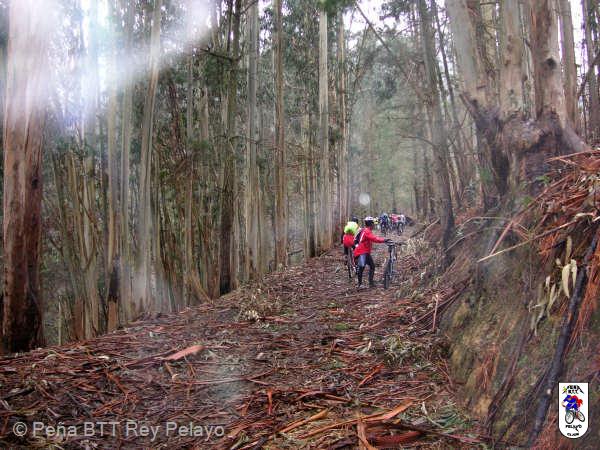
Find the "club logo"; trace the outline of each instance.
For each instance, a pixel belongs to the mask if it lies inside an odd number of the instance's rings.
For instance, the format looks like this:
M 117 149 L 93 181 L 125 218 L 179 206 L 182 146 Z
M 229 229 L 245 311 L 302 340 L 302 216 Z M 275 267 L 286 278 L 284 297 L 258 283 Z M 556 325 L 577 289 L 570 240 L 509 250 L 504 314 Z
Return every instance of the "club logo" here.
M 582 436 L 587 432 L 589 420 L 588 401 L 588 383 L 559 383 L 558 401 L 559 405 L 559 428 L 561 433 L 568 438 L 574 439 Z

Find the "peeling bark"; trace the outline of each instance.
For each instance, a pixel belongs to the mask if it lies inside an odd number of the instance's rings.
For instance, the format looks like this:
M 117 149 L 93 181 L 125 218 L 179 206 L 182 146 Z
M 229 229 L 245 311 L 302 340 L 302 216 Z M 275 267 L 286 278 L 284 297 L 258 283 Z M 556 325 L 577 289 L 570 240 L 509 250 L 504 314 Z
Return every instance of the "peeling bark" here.
M 44 344 L 39 266 L 40 262 L 41 229 L 42 181 L 41 163 L 42 159 L 43 135 L 46 116 L 45 108 L 47 91 L 45 67 L 47 63 L 48 39 L 42 17 L 34 12 L 37 6 L 32 0 L 10 2 L 7 72 L 3 138 L 4 162 L 3 210 L 4 280 L 4 293 L 2 301 L 2 338 L 3 350 L 7 352 L 24 351 Z

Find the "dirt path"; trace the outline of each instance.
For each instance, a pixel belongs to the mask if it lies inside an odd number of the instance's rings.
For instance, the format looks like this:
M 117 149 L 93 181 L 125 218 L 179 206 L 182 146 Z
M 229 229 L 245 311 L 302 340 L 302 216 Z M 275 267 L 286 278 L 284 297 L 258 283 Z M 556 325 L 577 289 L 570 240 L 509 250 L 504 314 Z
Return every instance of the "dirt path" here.
M 409 337 L 420 326 L 413 319 L 422 316 L 430 305 L 412 294 L 408 279 L 421 269 L 415 264 L 407 269 L 387 292 L 380 287 L 358 291 L 347 279 L 342 265 L 343 257 L 338 250 L 282 273 L 270 275 L 258 286 L 247 287 L 208 305 L 135 323 L 128 329 L 82 343 L 39 350 L 19 356 L 0 359 L 0 392 L 2 396 L 0 444 L 45 445 L 55 442 L 66 448 L 88 447 L 125 448 L 148 446 L 155 448 L 356 448 L 367 443 L 379 449 L 397 446 L 454 447 L 475 443 L 466 434 L 471 427 L 455 405 L 452 381 L 448 376 L 442 348 L 433 336 Z M 384 256 L 381 245 L 375 255 L 379 287 Z M 23 438 L 14 435 L 18 421 L 28 426 Z M 176 354 L 187 348 L 189 355 Z

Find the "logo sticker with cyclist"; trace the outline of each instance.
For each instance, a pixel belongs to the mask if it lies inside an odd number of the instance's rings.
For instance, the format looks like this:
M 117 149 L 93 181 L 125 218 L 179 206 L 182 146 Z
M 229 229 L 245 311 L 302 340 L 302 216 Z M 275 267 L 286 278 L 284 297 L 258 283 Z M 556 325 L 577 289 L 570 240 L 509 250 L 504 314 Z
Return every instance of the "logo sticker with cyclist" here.
M 575 439 L 584 435 L 588 428 L 589 417 L 588 404 L 588 383 L 559 383 L 559 429 L 564 436 Z

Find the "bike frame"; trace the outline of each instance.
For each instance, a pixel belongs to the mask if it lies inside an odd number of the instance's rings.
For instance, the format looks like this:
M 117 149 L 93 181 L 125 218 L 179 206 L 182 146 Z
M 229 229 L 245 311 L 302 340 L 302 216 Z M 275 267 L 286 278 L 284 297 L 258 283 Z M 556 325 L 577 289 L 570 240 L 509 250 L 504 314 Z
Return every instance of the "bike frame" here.
M 393 271 L 394 266 L 396 259 L 397 261 L 396 248 L 397 244 L 393 243 L 394 244 L 388 244 L 388 257 L 390 257 L 392 273 Z
M 390 231 L 389 224 L 383 224 L 383 223 L 380 225 L 380 229 L 381 231 L 384 236 Z
M 353 251 L 352 247 L 348 249 L 348 253 L 346 256 L 346 262 L 348 273 L 348 275 L 350 280 L 352 279 L 355 272 L 355 268 Z
M 394 265 L 397 258 L 396 252 L 396 248 L 398 244 L 394 243 L 390 243 L 392 244 L 388 244 L 388 256 L 385 264 L 384 273 L 384 288 L 388 290 L 392 278 L 395 273 L 394 270 Z

